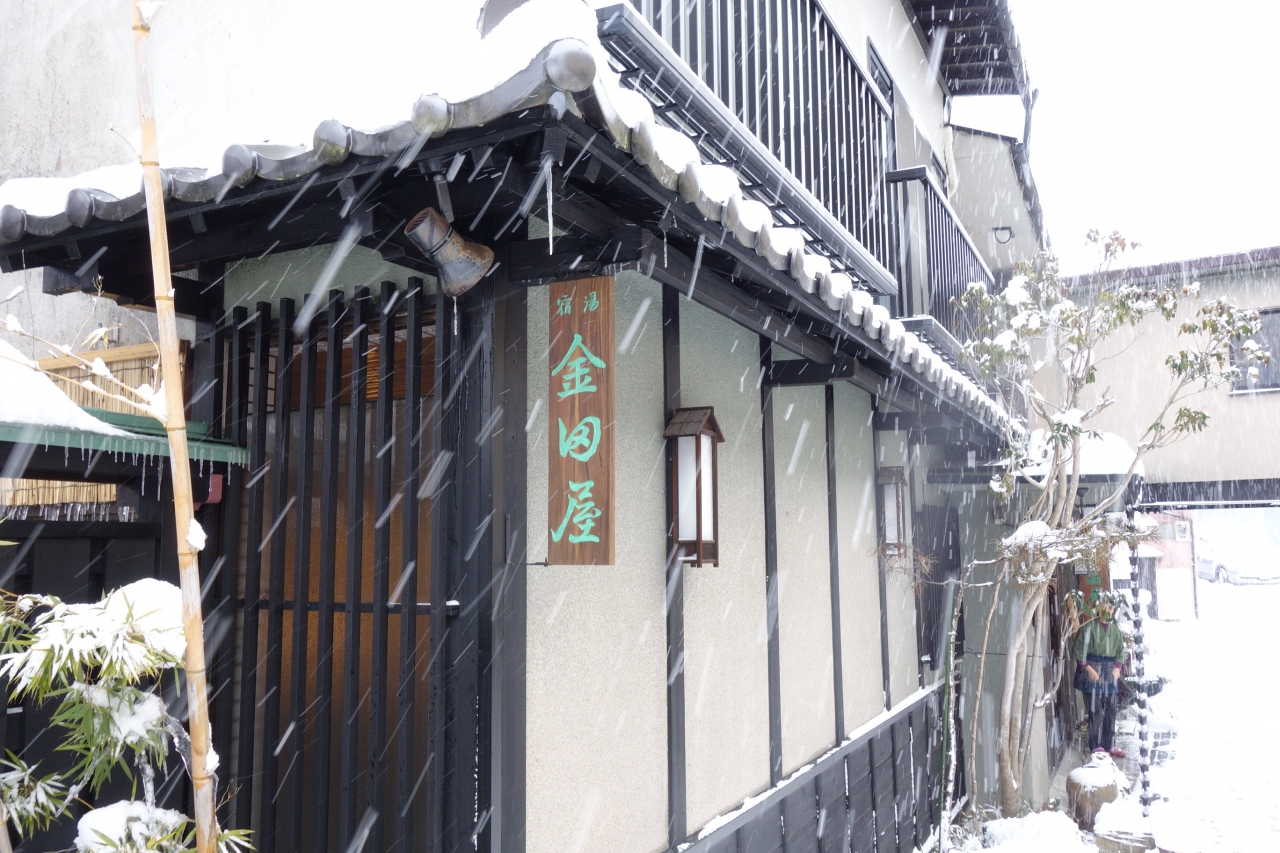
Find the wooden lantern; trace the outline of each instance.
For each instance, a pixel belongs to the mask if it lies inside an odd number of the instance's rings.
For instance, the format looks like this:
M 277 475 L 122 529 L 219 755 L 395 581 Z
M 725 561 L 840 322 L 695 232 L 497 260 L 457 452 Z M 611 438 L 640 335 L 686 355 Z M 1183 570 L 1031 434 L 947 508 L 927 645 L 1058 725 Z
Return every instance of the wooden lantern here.
M 717 447 L 724 439 L 711 407 L 677 409 L 664 432 L 664 437 L 675 440 L 671 452 L 671 482 L 673 486 L 672 515 L 672 533 L 677 550 L 676 559 L 693 566 L 718 565 L 718 487 Z

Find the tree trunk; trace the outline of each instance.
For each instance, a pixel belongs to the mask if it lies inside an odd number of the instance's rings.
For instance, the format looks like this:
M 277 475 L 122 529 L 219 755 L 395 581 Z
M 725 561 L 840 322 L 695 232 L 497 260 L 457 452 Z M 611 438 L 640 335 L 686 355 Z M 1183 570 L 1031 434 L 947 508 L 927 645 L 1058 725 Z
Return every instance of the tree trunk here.
M 149 65 L 150 20 L 139 7 L 139 0 L 133 0 L 133 23 L 138 103 L 142 145 L 142 161 L 147 207 L 165 409 L 165 425 L 169 441 L 186 648 L 186 680 L 189 712 L 188 727 L 191 744 L 191 768 L 195 812 L 196 846 L 198 853 L 214 853 L 218 833 L 214 805 L 213 783 L 206 766 L 211 734 L 208 712 L 200 580 L 196 552 L 188 541 L 193 519 L 193 507 L 181 371 L 166 222 Z
M 985 622 L 983 638 L 979 659 L 973 717 L 971 744 L 969 755 L 970 788 L 971 796 L 976 798 L 978 789 L 977 780 L 977 744 L 980 710 L 984 693 L 983 685 L 991 629 L 1008 566 L 1002 563 L 994 583 L 992 599 Z
M 1040 650 L 1045 632 L 1046 604 L 1046 588 L 1041 588 L 1037 596 L 1035 629 L 1031 637 L 1026 658 L 1026 679 L 1027 686 L 1022 719 L 1022 733 L 1019 745 L 1020 778 L 1025 778 L 1026 770 L 1029 759 L 1034 716 L 1037 710 L 1036 702 L 1039 692 L 1035 687 L 1034 675 L 1037 669 L 1037 655 Z
M 1006 654 L 1005 671 L 998 734 L 998 760 L 1001 789 L 1002 812 L 1007 817 L 1015 816 L 1021 809 L 1020 779 L 1018 774 L 1016 745 L 1021 735 L 1021 689 L 1023 685 L 1021 660 L 1025 650 L 1025 642 L 1035 608 L 1032 601 L 1038 587 L 1023 586 L 1018 588 L 1018 609 L 1015 614 L 1016 623 L 1010 636 Z M 1015 700 L 1019 711 L 1015 714 Z

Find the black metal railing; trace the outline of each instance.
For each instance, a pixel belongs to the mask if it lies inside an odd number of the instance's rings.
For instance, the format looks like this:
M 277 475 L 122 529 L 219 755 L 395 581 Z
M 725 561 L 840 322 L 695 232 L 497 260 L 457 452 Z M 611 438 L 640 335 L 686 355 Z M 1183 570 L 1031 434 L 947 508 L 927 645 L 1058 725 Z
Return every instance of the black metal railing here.
M 885 293 L 896 287 L 897 220 L 894 195 L 884 176 L 892 161 L 892 109 L 860 67 L 816 0 L 689 0 L 680 4 L 661 0 L 632 0 L 632 5 L 660 36 L 674 65 L 683 62 L 719 102 L 719 114 L 700 120 L 696 94 L 681 82 L 684 72 L 645 54 L 644 34 L 629 31 L 627 17 L 602 9 L 602 39 L 616 59 L 625 84 L 650 97 L 661 120 L 690 134 L 712 160 L 734 166 L 750 194 L 760 195 L 784 220 L 788 214 L 804 217 L 803 227 L 814 229 L 811 203 L 860 244 L 854 254 L 865 254 L 875 268 L 868 271 L 842 251 L 840 235 L 814 233 L 815 249 Z M 756 151 L 744 151 L 731 138 L 737 127 L 754 136 L 762 155 L 776 164 L 767 172 L 755 160 Z M 777 163 L 794 177 L 800 200 L 777 174 Z
M 901 187 L 903 209 L 910 218 L 910 203 L 907 198 L 914 184 L 919 184 L 919 193 L 913 196 L 921 207 L 923 222 L 923 247 L 911 247 L 911 251 L 922 251 L 924 266 L 922 288 L 905 273 L 903 312 L 930 315 L 956 340 L 962 344 L 973 337 L 974 321 L 960 308 L 959 299 L 970 283 L 979 282 L 991 289 L 995 279 L 944 195 L 925 166 L 890 172 L 886 180 Z M 920 299 L 906 293 L 913 289 Z

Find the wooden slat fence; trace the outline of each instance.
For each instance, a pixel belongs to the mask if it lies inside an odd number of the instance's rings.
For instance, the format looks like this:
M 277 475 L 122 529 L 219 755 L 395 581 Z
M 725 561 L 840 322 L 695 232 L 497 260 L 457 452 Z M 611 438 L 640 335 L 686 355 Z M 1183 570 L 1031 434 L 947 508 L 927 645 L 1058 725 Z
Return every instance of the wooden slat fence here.
M 218 333 L 224 392 L 217 421 L 220 433 L 249 447 L 250 465 L 228 481 L 228 519 L 220 535 L 232 580 L 222 585 L 212 608 L 236 614 L 233 638 L 212 662 L 226 689 L 214 697 L 214 742 L 223 758 L 224 822 L 254 829 L 254 847 L 264 853 L 347 850 L 354 837 L 367 831 L 366 850 L 425 851 L 428 834 L 415 830 L 425 807 L 427 672 L 430 613 L 429 575 L 430 533 L 418 523 L 430 513 L 430 496 L 417 494 L 432 432 L 423 428 L 423 398 L 434 392 L 422 362 L 433 357 L 420 280 L 411 279 L 407 291 L 385 282 L 376 296 L 361 286 L 348 297 L 333 291 L 304 328 L 294 329 L 297 311 L 291 300 L 236 309 Z
M 915 700 L 896 709 L 875 725 L 831 752 L 766 795 L 762 800 L 695 840 L 683 853 L 908 853 L 924 845 L 939 824 L 942 760 L 939 690 L 935 688 L 918 693 Z

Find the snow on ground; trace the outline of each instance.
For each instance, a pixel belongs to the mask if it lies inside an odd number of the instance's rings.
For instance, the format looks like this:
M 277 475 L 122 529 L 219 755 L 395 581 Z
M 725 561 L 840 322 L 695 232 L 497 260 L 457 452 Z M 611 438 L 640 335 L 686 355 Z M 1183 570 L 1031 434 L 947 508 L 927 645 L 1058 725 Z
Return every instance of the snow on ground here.
M 962 853 L 977 853 L 981 851 L 997 851 L 1001 853 L 1094 853 L 1097 849 L 1093 844 L 1087 841 L 1071 819 L 1061 812 L 1041 812 L 1029 814 L 1021 818 L 993 820 L 984 826 L 984 839 L 972 839 L 958 849 Z
M 1280 765 L 1280 727 L 1275 723 L 1274 710 L 1280 702 L 1280 685 L 1270 665 L 1276 636 L 1275 615 L 1280 608 L 1280 585 L 1239 587 L 1199 581 L 1199 621 L 1178 622 L 1145 621 L 1150 669 L 1173 680 L 1151 702 L 1159 717 L 1174 717 L 1178 731 L 1166 760 L 1151 769 L 1152 791 L 1159 797 L 1145 826 L 1155 832 L 1157 842 L 1171 849 L 1229 853 L 1280 850 L 1280 799 L 1275 792 L 1276 767 Z M 1144 824 L 1135 801 L 1128 800 L 1104 807 L 1098 818 L 1099 828 L 1140 829 Z
M 1199 619 L 1176 622 L 1145 620 L 1148 672 L 1171 679 L 1160 694 L 1151 699 L 1152 713 L 1149 725 L 1156 742 L 1158 764 L 1151 769 L 1151 790 L 1157 797 L 1148 819 L 1142 819 L 1137 783 L 1125 798 L 1103 807 L 1095 824 L 1098 831 L 1152 832 L 1162 849 L 1200 853 L 1257 853 L 1280 850 L 1280 799 L 1275 792 L 1276 767 L 1280 766 L 1280 726 L 1274 722 L 1274 710 L 1280 703 L 1280 683 L 1269 666 L 1276 635 L 1275 615 L 1280 609 L 1280 585 L 1240 587 L 1199 581 Z M 1097 849 L 1064 814 L 1047 812 L 988 823 L 984 839 L 967 841 L 962 853 L 991 850 L 1000 853 L 1089 853 Z M 1117 742 L 1130 752 L 1124 763 L 1131 773 L 1137 773 L 1136 732 L 1123 733 L 1123 720 Z

